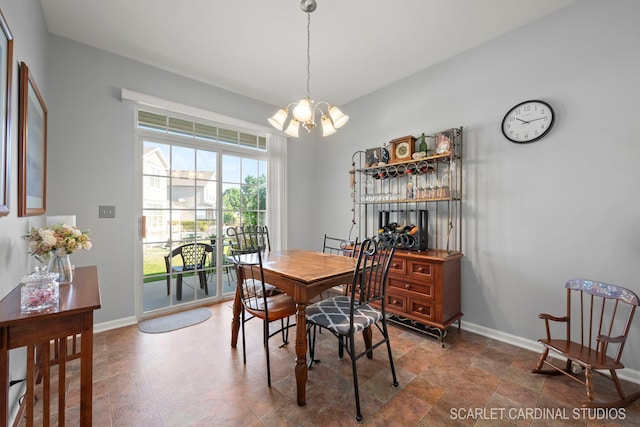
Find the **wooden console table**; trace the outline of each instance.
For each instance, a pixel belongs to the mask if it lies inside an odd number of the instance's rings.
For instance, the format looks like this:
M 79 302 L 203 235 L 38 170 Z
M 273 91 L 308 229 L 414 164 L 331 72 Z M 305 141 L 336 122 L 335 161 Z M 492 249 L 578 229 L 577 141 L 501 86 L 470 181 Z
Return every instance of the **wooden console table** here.
M 92 370 L 93 348 L 93 311 L 101 307 L 100 297 L 96 266 L 75 268 L 73 284 L 60 286 L 60 299 L 58 307 L 32 313 L 22 313 L 20 299 L 21 285 L 12 290 L 0 303 L 0 388 L 2 395 L 0 406 L 0 427 L 8 424 L 9 350 L 21 347 L 27 347 L 27 390 L 25 398 L 25 413 L 27 426 L 33 426 L 34 410 L 34 390 L 36 382 L 36 358 L 44 362 L 41 366 L 43 381 L 43 425 L 49 426 L 51 395 L 50 367 L 52 363 L 50 342 L 55 342 L 55 356 L 53 363 L 58 363 L 58 425 L 65 426 L 65 364 L 68 359 L 79 358 L 81 371 L 80 426 L 92 426 Z M 67 354 L 67 337 L 73 337 L 73 354 Z M 78 352 L 74 343 L 80 334 L 80 347 Z

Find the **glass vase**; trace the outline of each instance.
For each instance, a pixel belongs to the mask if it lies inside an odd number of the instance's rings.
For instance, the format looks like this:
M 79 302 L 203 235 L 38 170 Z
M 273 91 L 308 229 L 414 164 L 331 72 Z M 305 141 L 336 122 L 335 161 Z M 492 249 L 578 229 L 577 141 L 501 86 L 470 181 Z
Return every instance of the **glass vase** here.
M 51 273 L 58 273 L 58 280 L 57 280 L 60 285 L 63 285 L 72 283 L 73 277 L 73 272 L 71 263 L 69 255 L 56 256 L 55 255 L 49 260 L 48 271 Z

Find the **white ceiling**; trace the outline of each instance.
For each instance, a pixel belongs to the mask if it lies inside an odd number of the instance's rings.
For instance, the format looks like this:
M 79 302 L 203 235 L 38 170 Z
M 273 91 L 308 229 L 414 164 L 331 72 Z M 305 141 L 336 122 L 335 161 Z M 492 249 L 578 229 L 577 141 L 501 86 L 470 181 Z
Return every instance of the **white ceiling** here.
M 297 0 L 40 0 L 49 32 L 238 93 L 279 106 L 304 96 L 306 92 L 306 15 L 300 8 Z M 311 14 L 311 96 L 317 100 L 324 100 L 340 105 L 356 99 L 419 71 L 532 22 L 579 0 L 318 0 L 317 10 Z

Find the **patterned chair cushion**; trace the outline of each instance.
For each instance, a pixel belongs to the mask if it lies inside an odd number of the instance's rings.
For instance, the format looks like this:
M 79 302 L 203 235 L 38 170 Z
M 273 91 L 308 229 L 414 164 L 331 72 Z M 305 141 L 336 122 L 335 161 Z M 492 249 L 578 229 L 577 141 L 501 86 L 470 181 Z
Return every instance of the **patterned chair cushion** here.
M 310 305 L 306 309 L 306 316 L 308 320 L 323 327 L 333 331 L 341 335 L 349 335 L 350 311 L 350 307 L 351 301 L 349 296 L 337 296 L 335 297 L 326 299 L 314 304 Z M 382 319 L 382 313 L 367 304 L 355 307 L 354 312 L 354 332 L 359 332 L 379 321 Z

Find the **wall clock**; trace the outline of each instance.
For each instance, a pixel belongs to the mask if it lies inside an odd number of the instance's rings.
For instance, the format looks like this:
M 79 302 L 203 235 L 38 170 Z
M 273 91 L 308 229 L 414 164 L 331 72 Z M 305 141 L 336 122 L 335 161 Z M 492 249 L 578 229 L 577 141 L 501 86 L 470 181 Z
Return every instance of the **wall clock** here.
M 391 156 L 390 163 L 398 162 L 412 159 L 412 154 L 414 153 L 415 147 L 416 138 L 412 136 L 407 136 L 390 141 L 390 152 Z
M 516 105 L 507 112 L 502 122 L 502 131 L 505 137 L 509 140 L 516 143 L 530 143 L 538 140 L 544 137 L 551 129 L 554 123 L 554 113 L 553 109 L 548 103 L 538 100 L 529 100 Z

